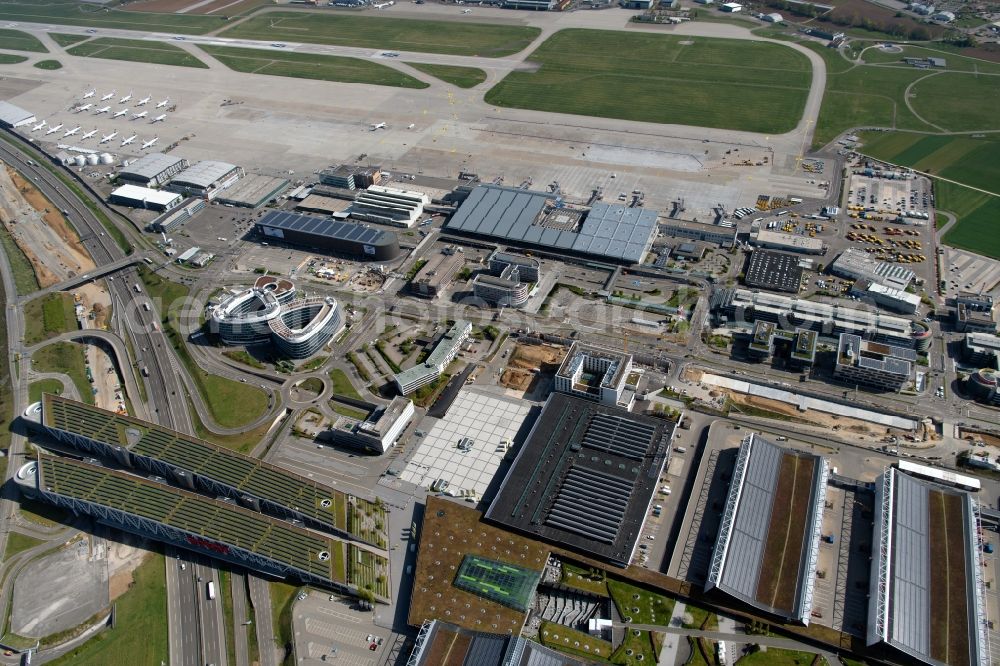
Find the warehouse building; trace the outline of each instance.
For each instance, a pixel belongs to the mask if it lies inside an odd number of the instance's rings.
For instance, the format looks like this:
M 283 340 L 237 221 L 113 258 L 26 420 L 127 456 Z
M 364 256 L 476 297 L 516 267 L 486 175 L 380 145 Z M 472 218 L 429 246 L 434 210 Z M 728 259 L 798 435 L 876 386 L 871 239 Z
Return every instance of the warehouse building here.
M 998 330 L 994 312 L 994 300 L 989 294 L 971 294 L 965 293 L 955 297 L 956 305 L 953 313 L 956 330 L 963 332 L 973 331 L 987 333 L 994 333 Z
M 311 212 L 334 216 L 338 219 L 347 219 L 349 216 L 349 210 L 352 204 L 351 200 L 311 193 L 306 196 L 295 206 L 296 210 L 307 212 Z
M 167 187 L 173 191 L 189 196 L 193 196 L 213 200 L 223 190 L 231 186 L 245 174 L 242 167 L 223 162 L 206 160 L 197 163 L 182 171 L 172 178 Z
M 180 194 L 133 185 L 127 184 L 117 188 L 110 194 L 109 201 L 113 204 L 134 208 L 138 208 L 159 211 L 169 211 L 181 204 L 185 198 Z
M 881 307 L 904 314 L 916 314 L 921 301 L 920 296 L 865 279 L 855 282 L 851 289 L 851 295 L 861 299 L 870 300 Z
M 430 198 L 424 192 L 410 191 L 376 185 L 372 185 L 357 195 L 350 210 L 350 216 L 355 219 L 406 228 L 412 227 L 420 218 L 426 205 L 430 203 Z
M 434 382 L 459 352 L 463 343 L 467 340 L 472 331 L 472 323 L 459 319 L 440 339 L 433 350 L 424 362 L 396 374 L 394 380 L 401 395 L 406 396 L 420 388 Z
M 137 159 L 126 166 L 122 167 L 117 176 L 120 181 L 139 185 L 145 187 L 160 187 L 169 181 L 173 176 L 187 168 L 189 164 L 186 159 L 161 153 L 151 153 Z
M 754 324 L 748 344 L 748 354 L 751 359 L 761 362 L 767 362 L 776 356 L 784 358 L 791 370 L 802 370 L 811 367 L 815 362 L 817 335 L 815 331 L 798 328 L 790 331 L 782 329 L 770 321 L 757 320 Z
M 274 177 L 262 175 L 250 175 L 227 189 L 216 197 L 216 201 L 220 204 L 255 209 L 277 200 L 290 184 L 288 179 Z
M 793 234 L 766 230 L 764 229 L 751 232 L 750 243 L 756 247 L 794 252 L 804 254 L 816 254 L 821 255 L 826 253 L 827 247 L 821 239 Z
M 36 116 L 32 113 L 20 107 L 5 101 L 0 101 L 0 127 L 11 129 L 27 125 L 36 122 Z
M 984 368 L 1000 369 L 1000 338 L 993 333 L 967 332 L 963 340 L 963 357 L 968 363 Z
M 868 646 L 887 644 L 904 655 L 907 661 L 937 666 L 965 664 L 979 666 L 991 665 L 988 631 L 987 602 L 981 553 L 985 544 L 980 534 L 979 506 L 972 494 L 955 486 L 954 473 L 904 462 L 885 470 L 875 483 L 874 541 L 871 551 L 867 637 Z
M 746 269 L 744 273 L 744 284 L 749 287 L 781 292 L 796 293 L 800 290 L 803 272 L 799 258 L 794 255 L 766 250 L 757 249 L 752 252 Z
M 869 253 L 853 248 L 848 248 L 839 255 L 829 266 L 830 273 L 839 277 L 856 280 L 866 280 L 899 290 L 905 290 L 914 281 L 916 274 L 911 270 L 897 264 L 879 261 L 871 257 Z
M 390 261 L 397 258 L 401 252 L 397 235 L 390 231 L 372 228 L 360 224 L 280 211 L 270 211 L 256 222 L 256 227 L 265 241 L 279 240 L 293 245 L 304 246 L 316 251 L 323 251 L 357 260 L 378 261 Z
M 786 296 L 740 289 L 723 288 L 714 290 L 709 302 L 718 322 L 736 326 L 745 327 L 758 320 L 770 321 L 787 330 L 802 328 L 814 331 L 821 336 L 834 337 L 844 333 L 851 333 L 870 340 L 915 348 L 919 351 L 928 351 L 932 338 L 929 327 L 922 322 L 877 312 L 868 312 L 851 308 L 838 304 L 834 305 Z
M 827 485 L 830 471 L 827 459 L 814 454 L 783 448 L 754 433 L 745 437 L 740 446 L 708 573 L 705 591 L 718 590 L 759 610 L 802 625 L 809 625 L 812 608 Z M 784 566 L 773 566 L 782 559 L 786 562 Z
M 656 229 L 657 212 L 641 208 L 597 202 L 589 211 L 565 207 L 559 197 L 549 194 L 493 185 L 479 185 L 474 188 L 445 226 L 448 231 L 481 238 L 500 239 L 511 244 L 629 264 L 640 263 L 651 246 Z
M 580 343 L 574 342 L 555 375 L 554 390 L 580 398 L 596 401 L 603 405 L 621 407 L 630 411 L 635 399 L 635 391 L 626 390 L 627 381 L 633 366 L 633 359 L 631 355 Z
M 737 234 L 736 227 L 726 227 L 690 221 L 676 220 L 671 219 L 659 225 L 663 235 L 711 243 L 727 248 L 732 247 L 736 244 Z
M 486 514 L 487 520 L 509 529 L 621 567 L 626 567 L 633 557 L 661 475 L 668 460 L 674 424 L 666 420 L 635 414 L 590 400 L 557 392 L 550 394 Z
M 153 220 L 150 226 L 152 230 L 158 233 L 170 233 L 179 228 L 187 222 L 197 213 L 205 208 L 206 202 L 202 199 L 195 199 L 191 198 L 186 200 L 181 204 Z
M 387 406 L 379 406 L 364 419 L 360 420 L 343 417 L 330 431 L 330 438 L 335 443 L 381 455 L 390 449 L 405 429 L 415 412 L 412 400 L 397 395 Z
M 410 290 L 414 295 L 432 299 L 437 297 L 452 281 L 465 263 L 464 255 L 460 253 L 447 253 L 441 252 L 431 256 L 416 274 L 410 284 Z
M 914 364 L 917 359 L 916 353 L 911 349 L 865 340 L 857 335 L 844 333 L 840 336 L 834 369 L 834 377 L 844 382 L 889 391 L 898 391 L 910 382 Z

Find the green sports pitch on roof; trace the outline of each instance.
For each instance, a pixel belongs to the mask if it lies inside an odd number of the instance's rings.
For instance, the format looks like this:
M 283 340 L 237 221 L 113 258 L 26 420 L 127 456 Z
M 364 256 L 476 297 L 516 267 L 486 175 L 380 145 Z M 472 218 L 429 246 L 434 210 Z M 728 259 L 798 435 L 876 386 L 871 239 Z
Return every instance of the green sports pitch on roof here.
M 457 573 L 454 583 L 456 587 L 522 612 L 527 612 L 534 591 L 540 579 L 541 572 L 472 555 L 466 555 Z

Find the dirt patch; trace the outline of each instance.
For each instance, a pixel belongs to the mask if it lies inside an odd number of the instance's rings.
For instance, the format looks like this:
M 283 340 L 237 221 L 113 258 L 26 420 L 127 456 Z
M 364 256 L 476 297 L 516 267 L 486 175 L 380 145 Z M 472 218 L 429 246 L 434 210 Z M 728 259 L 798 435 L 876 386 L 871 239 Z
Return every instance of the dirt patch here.
M 58 209 L 45 198 L 38 190 L 15 171 L 8 167 L 0 170 L 0 218 L 32 265 L 41 288 L 47 287 L 94 268 L 95 264 L 84 248 L 77 235 Z
M 543 372 L 555 372 L 565 357 L 567 351 L 565 347 L 541 344 L 543 345 L 517 344 L 507 368 L 526 370 L 537 368 Z
M 108 539 L 108 557 L 109 599 L 113 601 L 127 591 L 134 581 L 133 573 L 151 553 L 142 548 L 138 539 L 134 541 L 113 541 Z M 124 538 L 131 539 L 129 535 L 119 534 Z
M 930 491 L 928 500 L 930 553 L 932 561 L 930 586 L 931 598 L 931 616 L 944 621 L 931 622 L 930 653 L 934 659 L 950 664 L 968 663 L 968 618 L 965 558 L 965 541 L 962 500 L 958 494 Z

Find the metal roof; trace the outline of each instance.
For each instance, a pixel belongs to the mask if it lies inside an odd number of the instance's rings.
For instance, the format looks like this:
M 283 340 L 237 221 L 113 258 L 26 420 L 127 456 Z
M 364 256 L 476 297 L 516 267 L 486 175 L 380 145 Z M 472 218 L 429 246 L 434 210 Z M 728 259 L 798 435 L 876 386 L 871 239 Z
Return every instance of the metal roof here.
M 490 185 L 480 185 L 474 189 L 446 225 L 447 230 L 501 238 L 511 241 L 547 247 L 556 250 L 597 256 L 634 263 L 639 262 L 651 243 L 656 226 L 657 215 L 655 211 L 639 207 L 631 208 L 617 204 L 597 202 L 576 229 L 563 229 L 542 225 L 540 221 L 547 208 L 556 203 L 556 197 L 550 194 Z M 580 213 L 574 210 L 566 209 L 567 212 Z
M 130 184 L 126 184 L 117 188 L 112 192 L 111 196 L 125 199 L 129 199 L 137 203 L 148 204 L 153 204 L 163 206 L 168 206 L 172 203 L 182 198 L 180 194 L 148 188 Z
M 584 661 L 571 657 L 522 637 L 472 631 L 438 620 L 433 620 L 423 624 L 407 666 L 440 666 L 440 660 L 431 664 L 431 659 L 440 659 L 443 654 L 451 655 L 448 663 L 466 666 L 582 666 L 593 662 L 589 660 Z
M 33 120 L 36 117 L 30 112 L 17 106 L 5 101 L 0 101 L 0 123 L 8 125 L 12 127 L 24 122 Z
M 825 494 L 827 466 L 824 458 L 783 448 L 755 434 L 751 434 L 741 443 L 705 589 L 717 588 L 755 607 L 807 624 L 811 606 L 812 588 Z M 812 486 L 807 505 L 787 507 L 790 512 L 808 512 L 801 535 L 788 535 L 805 542 L 797 569 L 793 608 L 775 608 L 757 597 L 762 572 L 768 565 L 763 558 L 772 526 L 785 530 L 786 525 L 773 526 L 774 503 L 783 458 L 788 454 L 813 460 Z
M 325 237 L 352 241 L 369 245 L 388 245 L 396 239 L 394 233 L 353 223 L 338 221 L 326 218 L 280 211 L 271 211 L 258 221 L 257 225 Z
M 236 165 L 218 161 L 204 160 L 189 167 L 175 176 L 172 182 L 179 185 L 187 185 L 200 188 L 208 188 L 238 168 Z
M 153 180 L 158 176 L 179 164 L 186 162 L 185 158 L 167 155 L 163 153 L 152 153 L 139 158 L 120 170 L 119 175 L 139 179 Z

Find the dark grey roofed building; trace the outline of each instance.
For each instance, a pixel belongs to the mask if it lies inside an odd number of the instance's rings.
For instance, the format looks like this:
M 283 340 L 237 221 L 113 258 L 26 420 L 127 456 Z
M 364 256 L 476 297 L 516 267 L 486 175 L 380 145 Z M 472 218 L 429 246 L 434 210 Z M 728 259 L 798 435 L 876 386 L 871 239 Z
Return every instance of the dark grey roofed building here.
M 387 261 L 397 258 L 400 253 L 398 238 L 395 233 L 358 224 L 333 220 L 328 218 L 277 211 L 270 211 L 255 224 L 265 241 L 276 240 L 364 260 Z
M 585 666 L 593 662 L 576 659 L 519 636 L 471 631 L 439 620 L 434 620 L 424 623 L 420 629 L 406 666 L 441 666 L 441 658 L 446 654 L 450 655 L 448 663 L 466 666 Z

